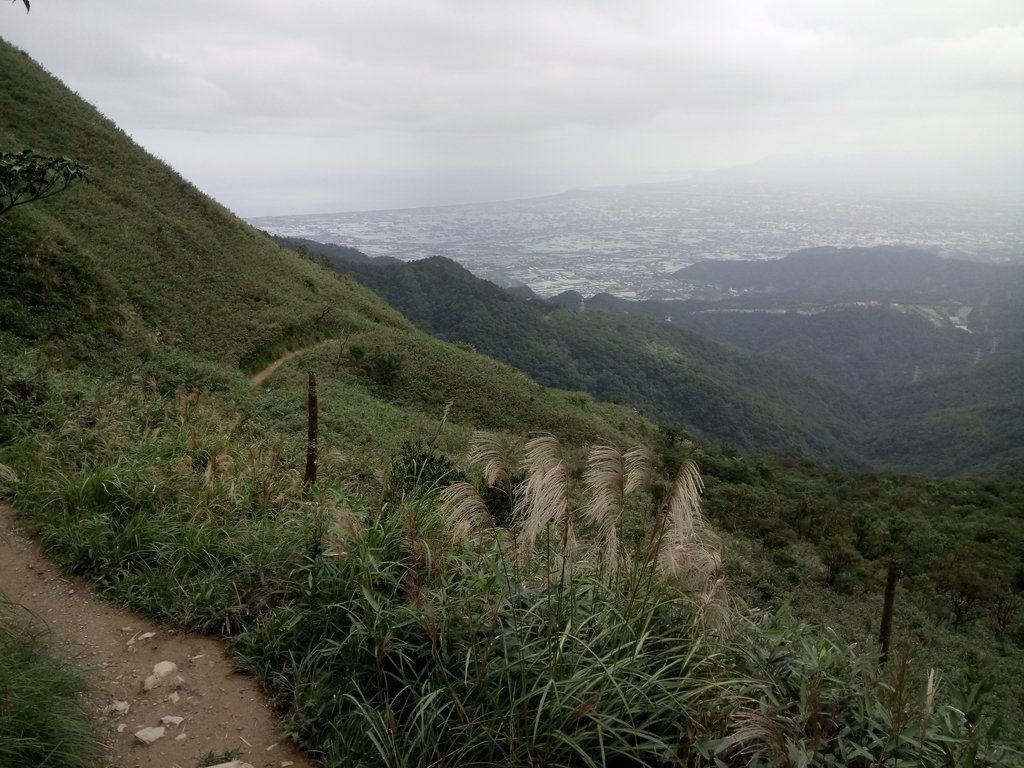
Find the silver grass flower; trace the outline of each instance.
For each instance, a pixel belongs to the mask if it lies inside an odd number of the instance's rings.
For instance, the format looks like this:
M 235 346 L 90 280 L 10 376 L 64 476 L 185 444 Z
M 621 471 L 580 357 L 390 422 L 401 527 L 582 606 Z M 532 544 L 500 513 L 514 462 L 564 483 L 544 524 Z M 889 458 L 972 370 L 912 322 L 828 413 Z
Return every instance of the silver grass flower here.
M 651 473 L 651 453 L 646 449 L 637 446 L 623 455 L 615 445 L 593 445 L 588 458 L 583 480 L 590 494 L 590 503 L 586 510 L 588 515 L 598 528 L 601 544 L 601 554 L 603 569 L 611 576 L 617 571 L 619 555 L 618 548 L 619 539 L 618 528 L 623 514 L 626 496 L 631 492 L 649 485 Z
M 485 503 L 474 486 L 463 480 L 450 485 L 441 491 L 439 498 L 441 511 L 453 541 L 464 538 L 470 531 L 487 525 L 491 517 Z
M 513 515 L 520 528 L 524 551 L 531 550 L 541 532 L 550 525 L 559 524 L 563 525 L 563 542 L 567 548 L 572 545 L 574 538 L 569 509 L 569 472 L 562 455 L 560 444 L 555 436 L 545 435 L 530 440 L 525 447 L 527 453 L 522 464 L 527 473 L 527 478 L 517 489 Z
M 627 495 L 637 490 L 646 490 L 650 488 L 652 477 L 654 460 L 653 453 L 646 446 L 636 446 L 624 454 L 625 472 L 626 477 L 624 491 Z
M 784 745 L 784 737 L 778 725 L 766 714 L 757 710 L 748 710 L 737 713 L 732 720 L 738 727 L 728 738 L 729 746 L 738 746 L 752 741 L 761 742 L 770 742 L 776 745 Z
M 471 464 L 482 465 L 484 477 L 488 484 L 494 486 L 502 486 L 508 488 L 510 483 L 511 454 L 515 444 L 511 441 L 504 440 L 497 435 L 481 431 L 475 431 L 471 438 L 468 451 L 468 459 Z
M 663 533 L 657 549 L 658 565 L 665 579 L 685 584 L 703 594 L 719 577 L 721 570 L 721 542 L 710 529 L 700 510 L 700 495 L 704 485 L 696 465 L 692 460 L 686 462 L 679 471 L 668 501 Z
M 701 592 L 699 606 L 701 620 L 704 627 L 719 630 L 726 628 L 730 624 L 731 615 L 729 597 L 724 578 L 719 577 L 712 582 L 709 582 Z

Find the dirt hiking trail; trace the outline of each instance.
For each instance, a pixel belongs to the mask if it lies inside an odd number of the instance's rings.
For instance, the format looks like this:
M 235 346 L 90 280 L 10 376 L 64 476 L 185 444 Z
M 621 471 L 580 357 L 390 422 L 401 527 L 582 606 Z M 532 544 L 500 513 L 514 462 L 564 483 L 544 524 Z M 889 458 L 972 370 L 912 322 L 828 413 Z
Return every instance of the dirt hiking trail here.
M 283 364 L 297 355 L 303 350 L 286 351 L 286 353 L 272 362 L 263 369 L 251 377 L 250 380 L 253 385 L 259 385 L 283 365 Z
M 9 507 L 0 502 L 0 593 L 27 609 L 51 629 L 55 654 L 65 653 L 89 670 L 90 692 L 86 703 L 98 724 L 107 752 L 105 766 L 112 768 L 193 768 L 206 753 L 240 748 L 239 760 L 258 768 L 311 768 L 314 763 L 281 739 L 277 718 L 254 680 L 236 673 L 220 642 L 213 639 L 175 632 L 93 596 L 86 583 L 64 576 L 19 525 Z M 156 735 L 162 727 L 163 734 L 147 745 L 136 734 Z

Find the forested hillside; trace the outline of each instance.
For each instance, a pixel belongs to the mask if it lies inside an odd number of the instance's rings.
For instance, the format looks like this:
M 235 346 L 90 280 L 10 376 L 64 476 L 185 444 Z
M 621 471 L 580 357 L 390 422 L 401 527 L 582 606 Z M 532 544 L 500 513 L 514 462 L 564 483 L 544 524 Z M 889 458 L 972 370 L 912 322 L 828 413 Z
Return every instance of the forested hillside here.
M 436 257 L 406 264 L 336 263 L 335 267 L 355 276 L 428 332 L 450 341 L 468 343 L 479 351 L 509 363 L 550 386 L 587 391 L 599 399 L 626 402 L 659 423 L 694 431 L 710 440 L 727 442 L 746 448 L 772 447 L 807 452 L 847 465 L 859 464 L 855 448 L 860 412 L 843 390 L 799 373 L 791 366 L 765 357 L 747 355 L 686 330 L 641 319 L 560 309 L 543 302 L 524 300 L 478 278 L 451 260 Z
M 548 301 L 520 297 L 475 277 L 450 260 L 439 257 L 408 263 L 333 255 L 331 266 L 365 283 L 427 331 L 443 339 L 467 343 L 530 374 L 546 384 L 588 391 L 597 398 L 626 402 L 658 422 L 748 449 L 772 448 L 802 451 L 843 466 L 869 466 L 935 474 L 976 473 L 1015 477 L 1024 467 L 1019 449 L 1024 440 L 1017 414 L 1024 413 L 1024 385 L 1016 347 L 1022 334 L 1011 308 L 1016 301 L 1011 282 L 1003 285 L 1004 298 L 968 307 L 944 294 L 929 295 L 930 304 L 830 301 L 791 303 L 792 298 L 741 297 L 713 301 L 629 301 L 602 294 L 588 299 L 573 293 Z M 906 275 L 919 260 L 931 265 L 937 257 L 897 250 L 889 255 L 900 262 L 893 270 Z M 965 295 L 978 293 L 991 276 L 982 267 L 980 283 L 961 278 L 958 290 Z M 800 253 L 801 264 L 820 255 L 815 251 Z M 975 439 L 953 443 L 953 436 L 967 434 Z M 913 291 L 900 292 L 911 303 Z M 315 242 L 304 246 L 318 252 Z
M 201 193 L 18 51 L 0 42 L 0 149 L 69 157 L 88 168 L 88 177 L 57 196 L 0 213 L 0 493 L 62 568 L 87 580 L 99 593 L 177 628 L 225 637 L 240 668 L 259 677 L 282 711 L 284 732 L 326 765 L 725 765 L 1015 764 L 1024 703 L 1022 488 L 1013 482 L 847 472 L 797 455 L 743 453 L 645 418 L 628 406 L 547 387 L 470 345 L 434 339 L 354 280 L 274 243 Z M 558 373 L 564 364 L 611 399 L 626 382 L 602 377 L 619 355 L 639 370 L 668 370 L 685 385 L 663 404 L 684 399 L 686 418 L 725 422 L 751 438 L 826 450 L 841 440 L 806 415 L 855 408 L 824 385 L 672 328 L 604 315 L 507 304 L 501 293 L 487 294 L 466 321 L 484 322 L 484 307 L 510 321 L 487 327 L 504 344 L 521 333 Z M 444 300 L 441 284 L 465 285 L 463 270 L 440 261 L 433 302 L 406 282 L 409 299 L 444 318 L 474 298 L 463 292 Z M 881 633 L 883 589 L 893 567 L 891 631 Z M 756 393 L 758 378 L 781 393 L 774 404 Z M 2 644 L 0 670 L 23 663 Z M 264 379 L 251 376 L 273 359 L 283 363 Z M 557 334 L 534 335 L 534 313 Z M 308 440 L 311 412 L 320 432 Z
M 826 379 L 850 392 L 870 415 L 858 453 L 874 465 L 934 474 L 977 473 L 1019 477 L 1024 468 L 1019 459 L 1024 433 L 1019 416 L 1024 410 L 1024 270 L 1020 266 L 980 264 L 941 259 L 931 254 L 896 248 L 805 250 L 773 263 L 706 264 L 693 267 L 723 298 L 712 300 L 630 302 L 608 296 L 588 298 L 587 307 L 667 319 L 741 348 L 786 359 L 806 373 Z M 727 294 L 732 281 L 745 292 L 740 295 Z

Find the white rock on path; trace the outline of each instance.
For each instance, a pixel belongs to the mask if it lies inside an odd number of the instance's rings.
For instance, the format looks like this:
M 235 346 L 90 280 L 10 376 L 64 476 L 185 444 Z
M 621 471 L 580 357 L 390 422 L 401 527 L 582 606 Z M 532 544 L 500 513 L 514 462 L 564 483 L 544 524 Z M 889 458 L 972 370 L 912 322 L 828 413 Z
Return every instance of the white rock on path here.
M 209 768 L 255 768 L 250 764 L 236 759 L 231 761 L 211 766 Z
M 174 662 L 168 661 L 161 661 L 154 665 L 152 672 L 145 680 L 143 687 L 144 691 L 149 691 L 161 684 L 163 679 L 177 672 L 178 667 Z
M 153 670 L 153 675 L 161 679 L 177 672 L 178 668 L 175 662 L 165 660 L 154 665 Z
M 165 733 L 165 727 L 146 727 L 134 733 L 136 739 L 142 743 L 148 745 L 164 737 Z
M 167 726 L 178 726 L 184 721 L 184 717 L 168 715 L 161 717 L 160 721 L 162 725 Z

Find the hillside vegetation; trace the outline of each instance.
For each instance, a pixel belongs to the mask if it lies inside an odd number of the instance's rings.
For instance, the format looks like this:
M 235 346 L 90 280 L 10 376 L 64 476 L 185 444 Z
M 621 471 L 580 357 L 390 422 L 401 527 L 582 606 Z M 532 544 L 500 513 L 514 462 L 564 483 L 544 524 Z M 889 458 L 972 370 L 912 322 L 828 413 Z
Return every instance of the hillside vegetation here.
M 908 600 L 899 609 L 898 626 L 955 667 L 987 665 L 974 651 L 998 646 L 1004 680 L 1021 689 L 1019 612 L 1024 581 L 1019 485 L 1012 482 L 901 477 L 884 472 L 848 474 L 806 458 L 743 455 L 730 448 L 705 446 L 698 453 L 707 478 L 707 506 L 710 518 L 733 534 L 731 569 L 751 604 L 792 604 L 797 615 L 843 628 L 843 636 L 866 638 L 877 632 L 885 575 L 894 562 L 905 575 L 900 591 Z M 809 314 L 740 311 L 735 316 L 755 318 L 745 327 L 764 326 L 766 337 L 774 333 L 771 321 L 778 316 L 805 333 L 814 333 L 822 369 L 832 365 L 838 383 L 859 353 L 865 368 L 862 390 L 883 393 L 892 380 L 886 373 L 915 360 L 912 354 L 933 356 L 933 366 L 912 391 L 894 385 L 859 414 L 866 428 L 861 439 L 876 461 L 893 466 L 924 460 L 934 474 L 953 474 L 969 466 L 990 466 L 994 475 L 1015 479 L 1016 445 L 1016 412 L 1005 404 L 1020 397 L 1012 354 L 984 360 L 968 369 L 977 376 L 978 405 L 989 410 L 956 422 L 954 412 L 936 413 L 936 405 L 959 395 L 941 390 L 952 377 L 935 375 L 937 368 L 955 357 L 956 343 L 971 336 L 952 327 L 943 332 L 921 318 L 877 308 L 849 308 Z M 448 338 L 469 339 L 541 376 L 546 369 L 537 364 L 560 353 L 571 376 L 583 370 L 610 372 L 647 386 L 632 389 L 639 404 L 659 381 L 637 363 L 636 350 L 653 338 L 677 345 L 690 364 L 732 383 L 733 370 L 723 363 L 736 358 L 752 366 L 763 358 L 747 357 L 662 321 L 614 317 L 599 311 L 554 308 L 545 301 L 523 300 L 473 276 L 446 258 L 378 265 L 323 250 L 336 269 L 354 274 L 426 328 Z M 663 302 L 629 302 L 603 297 L 586 304 L 653 314 Z M 788 393 L 794 403 L 807 402 L 807 380 L 791 374 L 797 382 Z M 759 395 L 770 402 L 771 369 L 767 367 Z M 903 354 L 881 355 L 887 344 L 904 345 Z M 660 440 L 680 440 L 680 432 L 665 427 Z M 950 445 L 948 433 L 957 432 L 968 439 Z M 828 314 L 828 323 L 803 323 L 821 317 Z M 931 340 L 932 350 L 921 350 L 922 340 Z M 700 395 L 692 403 L 698 410 L 705 402 Z M 664 392 L 679 393 L 671 381 Z M 943 438 L 929 440 L 929 428 Z M 937 388 L 934 398 L 919 394 Z
M 694 291 L 709 298 L 703 300 L 627 302 L 604 295 L 587 300 L 588 308 L 645 315 L 661 321 L 670 316 L 673 322 L 753 352 L 781 357 L 807 374 L 826 379 L 850 393 L 869 417 L 856 450 L 872 465 L 935 474 L 975 473 L 1019 478 L 1024 470 L 1019 449 L 1024 443 L 1024 316 L 1024 267 L 954 261 L 909 248 L 806 249 L 774 262 L 702 263 L 679 271 Z
M 729 297 L 717 300 L 628 301 L 605 294 L 586 299 L 573 291 L 546 301 L 506 292 L 441 256 L 407 263 L 391 259 L 375 259 L 307 241 L 302 247 L 367 285 L 425 330 L 445 340 L 466 342 L 549 385 L 585 390 L 599 399 L 626 402 L 657 422 L 746 449 L 771 448 L 803 452 L 841 466 L 885 468 L 941 475 L 972 473 L 1016 477 L 1024 470 L 1019 449 L 1024 443 L 1024 394 L 1022 328 L 1012 309 L 1019 304 L 1016 269 L 946 262 L 929 254 L 899 249 L 808 250 L 782 260 L 798 266 L 784 269 L 732 261 L 721 273 L 709 264 L 701 272 Z M 857 264 L 849 283 L 821 279 L 823 269 L 837 261 Z M 729 276 L 745 274 L 746 295 L 728 295 Z M 915 290 L 904 285 L 919 265 L 927 267 Z M 890 272 L 901 289 L 885 293 L 878 286 Z M 883 256 L 891 261 L 880 277 L 873 270 Z M 977 305 L 964 305 L 959 298 L 982 297 Z M 862 299 L 887 295 L 889 304 Z M 979 274 L 972 282 L 964 276 L 977 266 Z M 957 434 L 972 437 L 951 444 Z
M 745 354 L 684 329 L 636 318 L 559 309 L 543 302 L 524 300 L 476 277 L 450 259 L 435 257 L 415 262 L 378 264 L 335 259 L 336 268 L 356 277 L 425 330 L 444 339 L 469 343 L 477 350 L 515 366 L 548 385 L 587 391 L 599 399 L 628 403 L 659 423 L 690 430 L 710 440 L 725 441 L 744 448 L 775 448 L 802 451 L 850 466 L 860 463 L 854 446 L 862 413 L 850 397 L 839 388 L 799 373 L 790 365 L 764 357 Z
M 88 166 L 90 183 L 0 215 L 0 490 L 62 567 L 91 581 L 100 593 L 175 626 L 226 636 L 241 667 L 260 677 L 283 712 L 285 732 L 328 765 L 688 766 L 695 765 L 1011 765 L 1021 724 L 1020 486 L 855 474 L 786 456 L 743 456 L 652 424 L 631 408 L 548 387 L 464 345 L 433 339 L 359 284 L 276 244 L 189 185 L 19 52 L 0 43 L 0 146 L 70 157 Z M 907 573 L 897 590 L 892 652 L 883 665 L 873 643 L 885 568 L 895 560 Z M 319 378 L 319 479 L 304 483 L 308 372 Z M 300 352 L 257 387 L 249 376 L 287 350 Z M 962 543 L 958 569 L 939 568 L 949 542 Z M 757 402 L 749 418 L 758 430 L 772 428 Z M 834 633 L 799 624 L 800 619 L 835 625 Z M 0 669 L 25 663 L 5 654 Z M 13 766 L 35 764 L 16 753 Z

